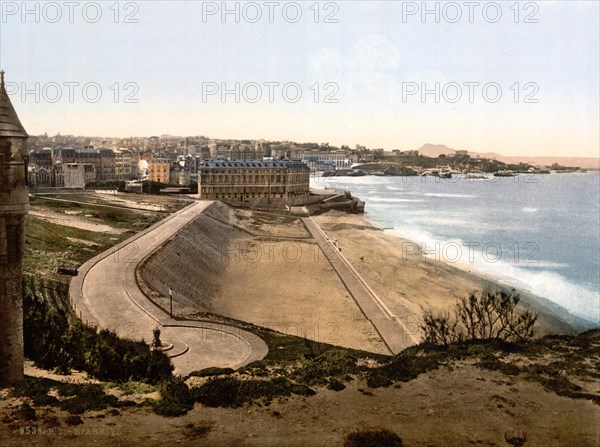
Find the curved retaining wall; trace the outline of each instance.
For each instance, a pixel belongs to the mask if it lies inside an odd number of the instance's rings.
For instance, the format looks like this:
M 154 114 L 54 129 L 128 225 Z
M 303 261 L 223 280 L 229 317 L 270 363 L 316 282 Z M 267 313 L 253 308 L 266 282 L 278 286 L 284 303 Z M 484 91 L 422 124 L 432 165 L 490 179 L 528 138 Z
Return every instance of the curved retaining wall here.
M 225 223 L 230 221 L 231 209 L 220 203 L 215 203 L 203 213 L 174 236 L 165 244 L 145 259 L 138 271 L 142 279 L 150 288 L 164 296 L 168 296 L 170 287 L 173 292 L 173 300 L 182 304 L 195 307 L 199 311 L 211 311 L 213 297 L 217 295 L 221 289 L 227 257 L 234 255 L 232 241 L 239 237 L 248 235 L 238 229 Z

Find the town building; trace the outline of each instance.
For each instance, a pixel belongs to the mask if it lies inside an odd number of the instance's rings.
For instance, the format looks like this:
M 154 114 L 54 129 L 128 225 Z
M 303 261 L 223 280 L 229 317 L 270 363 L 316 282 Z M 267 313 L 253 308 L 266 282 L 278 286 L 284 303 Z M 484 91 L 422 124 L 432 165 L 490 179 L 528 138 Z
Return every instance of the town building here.
M 190 170 L 186 168 L 179 165 L 176 165 L 170 169 L 169 180 L 169 184 L 175 186 L 189 186 L 191 181 Z
M 310 168 L 304 163 L 300 161 L 207 161 L 199 165 L 198 176 L 198 193 L 200 198 L 238 202 L 262 202 L 294 205 L 303 203 L 309 196 L 309 190 Z
M 46 169 L 50 169 L 53 163 L 52 160 L 52 149 L 50 148 L 37 149 L 39 150 L 30 151 L 29 156 L 29 160 L 28 164 L 46 168 Z
M 312 171 L 320 171 L 342 169 L 347 169 L 351 167 L 352 162 L 344 151 L 297 151 L 295 154 L 297 158 L 307 164 Z
M 55 166 L 48 167 L 41 165 L 28 165 L 28 185 L 36 191 L 38 187 L 56 187 L 56 170 Z
M 157 182 L 165 184 L 169 184 L 170 180 L 170 164 L 169 160 L 157 158 L 148 162 L 148 180 L 153 182 Z
M 120 149 L 115 151 L 114 150 L 115 170 L 115 180 L 119 181 L 128 180 L 132 179 L 133 167 L 133 163 L 132 161 L 134 158 L 131 151 L 127 149 Z
M 102 164 L 101 155 L 99 152 L 92 149 L 77 150 L 72 148 L 63 148 L 59 147 L 54 150 L 54 163 L 56 164 L 60 163 L 65 164 L 73 163 L 90 164 L 95 167 L 96 177 L 95 181 L 102 181 Z
M 116 163 L 115 154 L 112 149 L 104 148 L 99 149 L 101 164 L 100 181 L 112 181 L 116 180 Z
M 63 164 L 57 164 L 55 167 L 55 184 L 50 186 L 55 186 L 59 188 L 84 189 L 86 184 L 93 182 L 96 177 L 95 167 L 91 164 L 71 163 L 67 163 Z
M 419 155 L 419 151 L 417 150 L 408 150 L 406 151 L 394 150 L 391 152 L 395 155 L 403 157 L 418 157 Z

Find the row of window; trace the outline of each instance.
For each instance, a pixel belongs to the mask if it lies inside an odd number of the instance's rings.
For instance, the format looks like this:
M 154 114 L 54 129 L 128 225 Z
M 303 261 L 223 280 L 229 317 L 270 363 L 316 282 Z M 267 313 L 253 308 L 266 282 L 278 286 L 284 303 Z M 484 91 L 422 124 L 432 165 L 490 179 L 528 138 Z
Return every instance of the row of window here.
M 225 171 L 219 168 L 204 168 L 201 170 L 203 174 L 224 174 L 228 175 L 237 174 L 245 174 L 249 173 L 254 174 L 287 174 L 302 173 L 306 173 L 306 169 L 291 170 L 283 168 L 281 169 L 234 169 Z
M 283 187 L 273 187 L 269 188 L 255 187 L 246 187 L 242 190 L 238 189 L 234 190 L 230 188 L 210 187 L 201 187 L 200 191 L 204 194 L 232 194 L 236 195 L 259 194 L 267 195 L 271 194 L 285 194 L 286 192 L 289 194 L 308 194 L 308 189 L 306 188 L 287 189 Z
M 309 182 L 309 175 L 295 176 L 291 175 L 285 176 L 276 175 L 276 176 L 251 175 L 247 176 L 241 175 L 210 175 L 202 174 L 201 177 L 202 181 L 206 183 L 230 183 L 234 184 L 257 183 L 261 183 L 265 184 L 270 183 L 274 183 Z
M 250 194 L 224 193 L 218 193 L 213 195 L 202 191 L 202 197 L 205 198 L 220 200 L 219 199 L 239 200 L 243 201 L 244 200 L 262 198 L 285 198 L 286 194 L 281 193 L 277 194 L 262 194 L 258 193 Z M 287 194 L 287 198 L 292 196 L 296 197 L 301 196 L 307 196 L 309 193 L 301 194 Z

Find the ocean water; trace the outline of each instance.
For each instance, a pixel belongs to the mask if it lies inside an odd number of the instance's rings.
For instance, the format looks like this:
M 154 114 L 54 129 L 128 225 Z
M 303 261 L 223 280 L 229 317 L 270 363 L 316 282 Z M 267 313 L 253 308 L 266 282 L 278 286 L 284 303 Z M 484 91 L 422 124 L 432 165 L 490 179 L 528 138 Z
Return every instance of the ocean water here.
M 442 179 L 431 177 L 313 177 L 312 187 L 346 189 L 366 202 L 366 213 L 374 223 L 412 241 L 401 248 L 407 253 L 421 247 L 429 259 L 437 259 L 470 271 L 491 276 L 499 282 L 529 291 L 552 301 L 574 315 L 600 326 L 600 172 L 540 175 L 524 174 L 507 178 L 491 177 L 487 180 L 471 180 L 462 178 Z

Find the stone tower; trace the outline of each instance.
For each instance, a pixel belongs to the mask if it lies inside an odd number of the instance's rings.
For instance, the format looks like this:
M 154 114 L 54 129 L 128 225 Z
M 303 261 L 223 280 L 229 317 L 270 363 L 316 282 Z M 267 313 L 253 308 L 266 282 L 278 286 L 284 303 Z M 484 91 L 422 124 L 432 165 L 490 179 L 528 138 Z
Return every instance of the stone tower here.
M 0 70 L 0 388 L 9 386 L 23 377 L 23 317 L 22 262 L 24 247 L 24 218 L 28 211 L 29 205 L 27 185 L 27 135 L 12 105 L 5 88 L 4 79 L 4 72 Z

